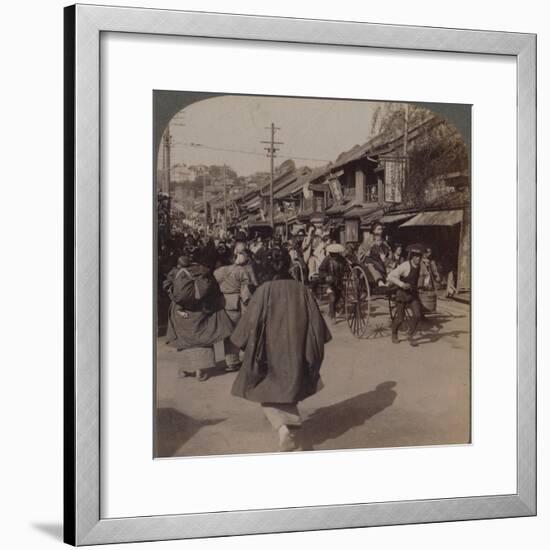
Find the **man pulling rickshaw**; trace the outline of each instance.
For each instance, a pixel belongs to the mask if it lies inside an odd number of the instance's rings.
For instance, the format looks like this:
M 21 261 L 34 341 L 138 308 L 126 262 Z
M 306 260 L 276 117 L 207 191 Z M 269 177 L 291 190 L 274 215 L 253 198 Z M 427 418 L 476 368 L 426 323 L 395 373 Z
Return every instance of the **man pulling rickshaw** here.
M 410 313 L 409 324 L 409 337 L 412 344 L 422 313 L 422 305 L 420 301 L 418 291 L 421 268 L 422 250 L 418 247 L 411 247 L 409 250 L 409 259 L 399 265 L 388 274 L 388 281 L 398 289 L 395 292 L 395 315 L 392 322 L 392 343 L 399 343 L 398 332 L 405 319 L 406 307 Z

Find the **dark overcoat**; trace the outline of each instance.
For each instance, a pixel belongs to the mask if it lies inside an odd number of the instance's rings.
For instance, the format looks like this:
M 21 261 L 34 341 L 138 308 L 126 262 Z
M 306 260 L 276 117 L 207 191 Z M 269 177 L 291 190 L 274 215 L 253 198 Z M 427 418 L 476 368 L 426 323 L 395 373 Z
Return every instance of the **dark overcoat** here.
M 321 388 L 319 371 L 324 357 L 324 345 L 332 338 L 313 295 L 300 283 L 291 279 L 269 281 L 261 285 L 253 296 L 246 311 L 242 316 L 231 338 L 234 344 L 244 350 L 243 364 L 232 388 L 232 394 L 252 401 L 264 403 L 296 403 L 315 393 Z
M 229 318 L 223 306 L 223 296 L 216 281 L 209 270 L 197 264 L 193 264 L 189 267 L 179 269 L 168 283 L 167 288 L 171 301 L 168 318 L 167 339 L 168 344 L 181 350 L 197 347 L 209 347 L 230 335 L 233 329 L 233 324 Z

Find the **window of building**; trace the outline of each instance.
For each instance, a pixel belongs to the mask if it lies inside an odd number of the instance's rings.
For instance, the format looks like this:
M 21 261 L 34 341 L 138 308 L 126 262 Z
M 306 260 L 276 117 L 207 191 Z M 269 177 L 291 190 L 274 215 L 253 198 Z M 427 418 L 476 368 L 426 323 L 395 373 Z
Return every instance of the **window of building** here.
M 379 195 L 378 194 L 378 183 L 374 183 L 372 184 L 365 185 L 365 196 L 364 198 L 365 202 L 378 202 Z

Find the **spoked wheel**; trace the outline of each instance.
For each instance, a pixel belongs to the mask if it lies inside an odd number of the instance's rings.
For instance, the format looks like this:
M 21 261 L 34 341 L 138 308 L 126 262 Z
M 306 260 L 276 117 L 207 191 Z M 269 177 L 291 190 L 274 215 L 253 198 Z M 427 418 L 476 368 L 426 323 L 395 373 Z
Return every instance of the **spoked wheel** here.
M 365 272 L 361 266 L 354 266 L 350 272 L 346 282 L 345 301 L 345 307 L 346 319 L 351 332 L 356 338 L 361 338 L 366 334 L 370 316 L 371 298 L 368 280 Z
M 292 277 L 293 278 L 299 282 L 304 283 L 304 274 L 302 266 L 300 262 L 296 261 L 294 261 L 291 266 L 289 270 L 289 272 Z

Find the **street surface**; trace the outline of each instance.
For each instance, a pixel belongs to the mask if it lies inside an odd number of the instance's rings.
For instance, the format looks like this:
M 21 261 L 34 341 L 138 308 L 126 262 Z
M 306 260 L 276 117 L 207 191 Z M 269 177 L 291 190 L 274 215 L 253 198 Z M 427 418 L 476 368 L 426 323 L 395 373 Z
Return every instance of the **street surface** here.
M 428 316 L 421 326 L 421 337 L 417 347 L 410 346 L 404 333 L 399 344 L 391 344 L 387 304 L 376 305 L 371 321 L 378 329 L 374 338 L 360 340 L 352 336 L 344 319 L 340 319 L 336 326 L 328 324 L 334 339 L 325 347 L 325 359 L 321 371 L 324 389 L 298 405 L 304 419 L 300 439 L 303 450 L 345 449 L 468 443 L 470 438 L 470 337 L 468 305 L 439 298 L 437 313 Z M 157 369 L 157 456 L 193 456 L 271 452 L 277 451 L 277 435 L 264 417 L 259 405 L 230 395 L 230 389 L 237 374 L 224 372 L 221 350 L 216 348 L 218 363 L 206 382 L 178 376 L 182 365 L 177 351 L 165 345 L 163 338 L 158 338 Z

